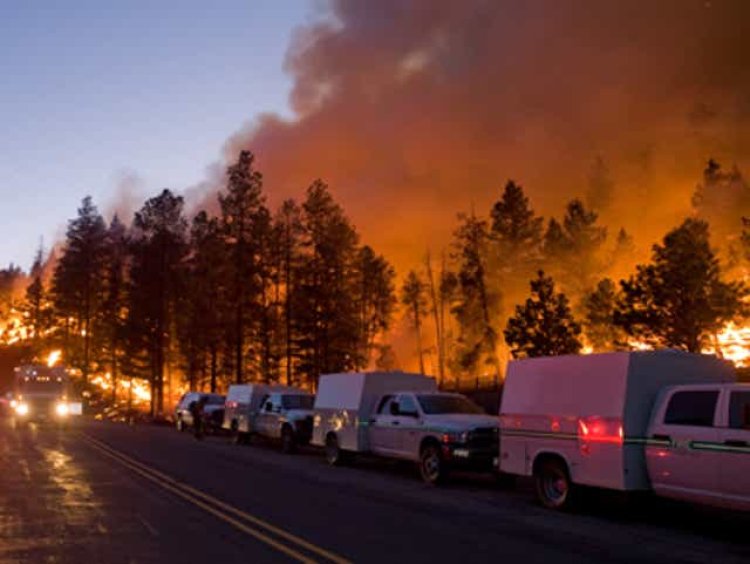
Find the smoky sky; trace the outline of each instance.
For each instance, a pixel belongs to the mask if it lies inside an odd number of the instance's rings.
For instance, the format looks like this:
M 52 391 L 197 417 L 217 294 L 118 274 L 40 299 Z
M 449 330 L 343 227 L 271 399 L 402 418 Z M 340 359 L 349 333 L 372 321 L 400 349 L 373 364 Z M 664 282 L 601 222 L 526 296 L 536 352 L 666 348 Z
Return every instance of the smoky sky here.
M 284 66 L 295 82 L 289 99 L 296 117 L 257 116 L 228 140 L 223 154 L 229 163 L 245 147 L 256 153 L 272 205 L 289 196 L 299 197 L 315 177 L 327 181 L 367 241 L 391 258 L 400 269 L 418 261 L 428 246 L 437 251 L 449 241 L 457 212 L 472 210 L 484 215 L 510 177 L 524 186 L 539 214 L 560 215 L 566 200 L 592 192 L 592 171 L 605 167 L 610 195 L 593 199 L 612 234 L 622 225 L 635 234 L 637 244 L 647 246 L 690 212 L 690 197 L 709 157 L 745 169 L 750 161 L 750 2 L 713 0 L 603 1 L 599 0 L 463 1 L 348 0 L 331 3 L 317 19 L 295 33 Z

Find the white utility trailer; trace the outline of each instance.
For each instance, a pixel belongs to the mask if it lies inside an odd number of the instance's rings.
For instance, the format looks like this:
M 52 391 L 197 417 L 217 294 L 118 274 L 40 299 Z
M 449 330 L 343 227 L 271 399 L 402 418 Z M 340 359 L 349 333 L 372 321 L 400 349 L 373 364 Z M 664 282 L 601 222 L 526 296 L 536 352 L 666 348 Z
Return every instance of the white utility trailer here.
M 409 391 L 437 391 L 437 386 L 435 380 L 420 374 L 397 372 L 370 372 L 366 373 L 350 373 L 321 375 L 315 400 L 313 426 L 312 445 L 330 447 L 333 443 L 343 454 L 368 451 L 368 426 L 376 409 L 378 400 L 387 394 Z
M 577 484 L 626 491 L 651 489 L 643 448 L 648 443 L 647 430 L 656 398 L 666 386 L 684 384 L 731 382 L 735 380 L 734 368 L 730 363 L 714 357 L 670 350 L 534 358 L 514 361 L 509 364 L 500 409 L 500 452 L 499 469 L 502 473 L 535 477 L 539 499 L 549 507 L 562 507 L 568 504 L 573 486 Z

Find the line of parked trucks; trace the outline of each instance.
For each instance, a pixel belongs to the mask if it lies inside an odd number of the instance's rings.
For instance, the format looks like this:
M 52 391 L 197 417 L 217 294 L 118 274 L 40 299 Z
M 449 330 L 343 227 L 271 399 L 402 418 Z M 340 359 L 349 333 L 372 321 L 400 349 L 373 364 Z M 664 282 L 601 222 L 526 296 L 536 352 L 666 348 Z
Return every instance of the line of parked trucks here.
M 415 462 L 424 481 L 433 485 L 445 481 L 453 469 L 494 472 L 504 484 L 519 476 L 533 476 L 538 499 L 546 508 L 563 509 L 574 503 L 580 485 L 623 491 L 653 491 L 658 495 L 737 509 L 750 510 L 750 385 L 736 383 L 733 365 L 716 357 L 668 350 L 613 353 L 518 360 L 510 362 L 497 415 L 489 415 L 463 395 L 438 391 L 435 380 L 423 375 L 398 372 L 353 373 L 321 375 L 315 396 L 297 388 L 253 384 L 230 386 L 219 425 L 238 443 L 248 442 L 256 435 L 279 441 L 285 453 L 309 443 L 322 449 L 329 464 L 342 465 L 363 454 Z M 190 395 L 186 395 L 176 409 L 178 429 L 188 424 Z

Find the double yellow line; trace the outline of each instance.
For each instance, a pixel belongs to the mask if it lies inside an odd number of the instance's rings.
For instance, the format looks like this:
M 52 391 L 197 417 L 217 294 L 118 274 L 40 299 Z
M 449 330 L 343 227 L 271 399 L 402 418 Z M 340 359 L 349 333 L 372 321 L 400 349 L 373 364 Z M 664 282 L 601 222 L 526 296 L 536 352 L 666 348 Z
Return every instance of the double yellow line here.
M 95 449 L 152 482 L 211 514 L 241 531 L 297 561 L 308 564 L 319 562 L 330 562 L 338 564 L 351 564 L 349 560 L 328 551 L 284 530 L 175 479 L 132 458 L 112 448 L 106 444 L 82 432 L 87 442 Z

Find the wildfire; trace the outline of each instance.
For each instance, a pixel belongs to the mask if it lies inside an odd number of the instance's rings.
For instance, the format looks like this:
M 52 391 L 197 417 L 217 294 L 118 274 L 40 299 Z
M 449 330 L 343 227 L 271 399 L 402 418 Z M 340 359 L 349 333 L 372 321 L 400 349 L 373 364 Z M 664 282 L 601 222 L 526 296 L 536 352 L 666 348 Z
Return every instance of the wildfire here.
M 54 350 L 49 353 L 47 360 L 47 366 L 51 368 L 55 366 L 60 360 L 62 355 L 62 350 Z
M 702 352 L 706 354 L 714 354 L 732 362 L 738 367 L 743 367 L 750 366 L 750 326 L 739 326 L 734 323 L 728 323 L 715 337 L 715 344 L 704 348 Z M 630 350 L 641 351 L 650 350 L 653 348 L 646 343 L 641 341 L 629 341 L 628 346 Z M 581 354 L 591 354 L 596 351 L 590 345 L 586 344 L 581 350 Z
M 704 350 L 704 352 L 716 354 L 721 357 L 731 361 L 738 367 L 750 366 L 750 326 L 738 326 L 731 322 L 721 330 L 716 336 L 716 347 L 710 347 Z
M 0 343 L 8 345 L 12 345 L 18 342 L 26 340 L 29 336 L 29 331 L 24 321 L 24 316 L 16 308 L 12 308 L 8 313 L 7 318 L 0 323 Z
M 134 403 L 138 404 L 150 402 L 151 397 L 148 382 L 142 379 L 130 379 L 117 382 L 117 391 L 122 399 L 128 397 L 132 387 L 132 399 Z M 107 372 L 91 376 L 89 382 L 103 391 L 111 391 L 114 385 L 111 373 Z

